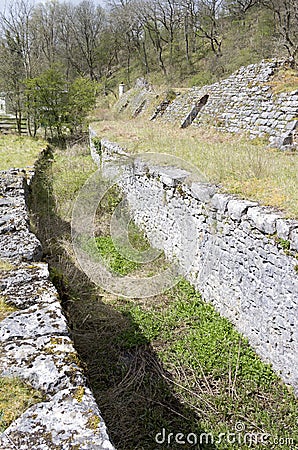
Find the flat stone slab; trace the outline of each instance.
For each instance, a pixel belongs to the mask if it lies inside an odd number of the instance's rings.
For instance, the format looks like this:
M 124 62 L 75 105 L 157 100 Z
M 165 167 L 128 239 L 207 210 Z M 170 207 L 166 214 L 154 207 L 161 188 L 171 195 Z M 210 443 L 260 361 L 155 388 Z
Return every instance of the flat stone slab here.
M 265 233 L 272 234 L 276 233 L 276 223 L 279 218 L 280 220 L 280 215 L 273 213 L 268 212 L 265 208 L 259 206 L 257 207 L 249 208 L 247 214 L 249 219 L 257 229 Z
M 45 307 L 40 307 L 40 305 L 35 305 L 24 310 L 15 312 L 10 315 L 0 322 L 0 342 L 2 342 L 14 339 L 24 339 L 37 338 L 38 336 L 57 335 L 68 335 L 68 330 L 66 320 L 62 312 L 60 303 L 56 301 Z
M 58 294 L 55 288 L 48 278 L 49 277 L 48 266 L 46 263 L 36 263 L 30 266 L 24 264 L 19 268 L 0 273 L 0 294 L 5 297 L 6 304 L 12 305 L 20 309 L 24 309 L 36 304 L 45 305 L 58 301 Z
M 26 204 L 26 180 L 23 172 L 16 170 L 0 173 L 0 259 L 10 263 L 0 271 L 0 294 L 8 305 L 13 305 L 19 309 L 0 322 L 0 376 L 17 377 L 43 393 L 46 401 L 36 404 L 27 410 L 0 435 L 0 450 L 37 450 L 114 449 L 107 434 L 106 428 L 92 393 L 87 386 L 87 382 L 72 342 L 57 291 L 49 278 L 48 265 L 40 261 L 42 254 L 41 244 L 35 235 L 30 231 L 28 212 Z
M 0 435 L 0 448 L 4 450 L 72 450 L 76 449 L 85 450 L 114 450 L 114 446 L 110 443 L 106 428 L 92 394 L 88 387 L 80 386 L 77 388 L 63 390 L 56 394 L 50 401 L 38 403 L 27 410 Z
M 13 342 L 8 341 L 1 344 L 0 350 L 1 354 L 0 369 L 1 376 L 16 376 L 24 380 L 37 390 L 41 390 L 48 395 L 57 393 L 60 390 L 86 384 L 86 379 L 78 365 L 78 356 L 69 337 L 65 336 L 58 336 L 54 337 L 46 336 Z
M 39 241 L 34 234 L 30 232 L 25 230 L 20 230 L 22 231 L 12 233 L 8 233 L 1 236 L 0 247 L 0 258 L 18 262 L 25 261 L 36 261 L 41 259 L 42 255 L 42 250 L 41 245 Z

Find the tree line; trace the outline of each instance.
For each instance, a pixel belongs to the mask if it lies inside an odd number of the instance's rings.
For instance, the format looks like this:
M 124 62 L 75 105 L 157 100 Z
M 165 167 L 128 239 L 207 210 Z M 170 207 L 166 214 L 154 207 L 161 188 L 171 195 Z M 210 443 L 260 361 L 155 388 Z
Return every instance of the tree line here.
M 21 129 L 21 118 L 27 116 L 30 134 L 34 135 L 41 125 L 48 134 L 61 136 L 66 128 L 74 132 L 82 128 L 83 118 L 94 104 L 97 90 L 107 93 L 115 90 L 116 84 L 121 81 L 129 84 L 137 76 L 155 77 L 158 82 L 169 83 L 190 78 L 194 83 L 203 84 L 213 81 L 242 65 L 274 56 L 288 56 L 295 62 L 298 52 L 298 0 L 109 0 L 104 7 L 95 5 L 92 0 L 84 0 L 77 5 L 67 2 L 53 0 L 35 5 L 28 0 L 14 0 L 0 16 L 0 89 L 6 92 Z

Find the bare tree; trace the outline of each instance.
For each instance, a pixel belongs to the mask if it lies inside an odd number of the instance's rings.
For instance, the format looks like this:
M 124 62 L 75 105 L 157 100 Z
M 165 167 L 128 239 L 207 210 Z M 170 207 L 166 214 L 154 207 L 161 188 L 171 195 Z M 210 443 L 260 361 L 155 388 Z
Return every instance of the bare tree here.
M 224 0 L 199 0 L 197 8 L 197 35 L 205 40 L 209 41 L 212 50 L 216 56 L 221 56 L 222 52 L 222 44 L 223 38 L 221 33 L 219 24 L 221 15 L 224 10 Z
M 81 63 L 81 68 L 83 71 L 88 73 L 91 80 L 96 80 L 98 77 L 97 69 L 98 59 L 98 50 L 100 39 L 104 29 L 104 21 L 105 17 L 103 9 L 99 6 L 95 6 L 91 0 L 83 0 L 78 6 L 73 8 L 69 6 L 65 11 L 67 18 L 67 25 L 69 29 L 69 36 L 66 37 L 72 40 L 74 44 L 72 50 L 68 45 L 68 52 L 75 52 L 76 56 Z M 64 43 L 66 42 L 64 34 Z M 72 61 L 74 61 L 74 57 L 72 57 Z
M 298 4 L 297 0 L 263 0 L 263 4 L 274 12 L 276 20 L 278 30 L 282 38 L 283 44 L 287 51 L 289 56 L 295 60 L 297 59 L 298 49 Z

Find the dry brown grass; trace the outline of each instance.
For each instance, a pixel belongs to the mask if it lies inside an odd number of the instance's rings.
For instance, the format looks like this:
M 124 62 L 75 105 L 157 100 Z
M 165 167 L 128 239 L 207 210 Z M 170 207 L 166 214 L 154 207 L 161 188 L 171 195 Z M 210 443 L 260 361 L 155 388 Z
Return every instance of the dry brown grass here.
M 0 170 L 5 170 L 16 167 L 19 168 L 24 168 L 29 166 L 33 166 L 40 153 L 47 145 L 45 141 L 41 139 L 34 139 L 27 136 L 9 135 L 0 135 Z
M 31 388 L 18 378 L 12 377 L 0 377 L 0 431 L 3 431 L 28 408 L 34 404 L 43 400 L 43 397 L 41 393 Z
M 297 90 L 298 90 L 298 74 L 297 70 L 291 69 L 281 69 L 273 76 L 272 80 L 267 84 L 271 86 L 271 87 L 275 95 L 285 92 L 291 92 Z
M 202 178 L 221 185 L 223 190 L 237 194 L 242 197 L 258 201 L 265 205 L 272 206 L 284 211 L 285 216 L 298 218 L 298 152 L 283 152 L 276 149 L 269 148 L 265 140 L 258 139 L 252 140 L 243 135 L 235 135 L 219 132 L 213 129 L 192 128 L 182 129 L 169 124 L 149 122 L 147 117 L 142 117 L 132 120 L 114 119 L 112 115 L 110 120 L 103 120 L 95 122 L 92 126 L 97 132 L 100 138 L 105 138 L 118 143 L 124 147 L 130 152 L 135 154 L 144 152 L 165 153 L 177 156 L 188 162 L 192 163 L 203 174 Z

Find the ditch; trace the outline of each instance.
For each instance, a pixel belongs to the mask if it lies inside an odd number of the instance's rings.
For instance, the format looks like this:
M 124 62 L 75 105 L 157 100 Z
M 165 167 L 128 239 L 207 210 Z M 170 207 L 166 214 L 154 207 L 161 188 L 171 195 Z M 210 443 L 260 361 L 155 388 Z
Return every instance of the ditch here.
M 156 297 L 137 299 L 119 298 L 94 285 L 78 266 L 71 244 L 71 214 L 73 202 L 82 185 L 97 168 L 92 161 L 86 145 L 51 151 L 38 164 L 35 178 L 32 185 L 30 200 L 32 227 L 44 246 L 44 257 L 49 264 L 52 280 L 58 289 L 74 342 L 89 382 L 107 425 L 111 439 L 118 450 L 144 450 L 196 448 L 221 450 L 259 448 L 265 435 L 271 435 L 269 448 L 295 449 L 298 444 L 297 430 L 298 406 L 291 389 L 285 386 L 268 365 L 263 363 L 245 340 L 227 320 L 221 317 L 210 304 L 204 303 L 199 294 L 183 279 L 173 288 Z M 121 275 L 143 273 L 143 269 L 119 255 L 109 235 L 110 216 L 121 199 L 119 191 L 113 190 L 103 200 L 98 211 L 96 225 L 98 250 L 113 271 Z M 131 231 L 131 242 L 137 249 L 146 245 L 146 239 L 134 225 Z M 147 273 L 155 272 L 159 267 L 153 262 Z M 245 442 L 245 433 L 250 435 Z

